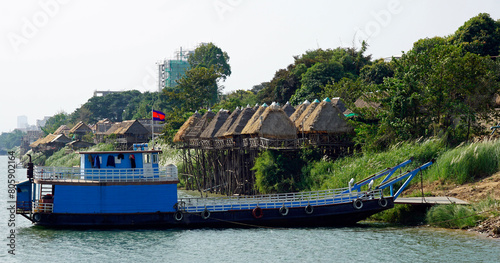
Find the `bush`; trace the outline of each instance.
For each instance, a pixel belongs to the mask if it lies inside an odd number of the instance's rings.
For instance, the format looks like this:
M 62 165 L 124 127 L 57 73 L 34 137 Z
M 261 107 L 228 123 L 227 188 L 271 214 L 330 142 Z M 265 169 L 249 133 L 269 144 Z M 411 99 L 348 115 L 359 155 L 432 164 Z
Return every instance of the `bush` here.
M 259 157 L 255 159 L 255 164 L 252 170 L 255 170 L 255 187 L 258 192 L 263 194 L 272 193 L 278 193 L 293 192 L 308 189 L 308 181 L 303 177 L 302 170 L 306 163 L 303 158 L 303 156 L 308 154 L 301 155 L 301 153 L 293 152 L 281 152 L 273 150 L 268 150 L 259 154 Z
M 452 204 L 450 205 L 440 205 L 432 207 L 428 212 L 426 216 L 426 220 L 428 224 L 445 228 L 456 228 L 460 229 L 469 228 L 475 226 L 478 221 L 484 217 L 480 216 L 474 208 L 469 206 Z

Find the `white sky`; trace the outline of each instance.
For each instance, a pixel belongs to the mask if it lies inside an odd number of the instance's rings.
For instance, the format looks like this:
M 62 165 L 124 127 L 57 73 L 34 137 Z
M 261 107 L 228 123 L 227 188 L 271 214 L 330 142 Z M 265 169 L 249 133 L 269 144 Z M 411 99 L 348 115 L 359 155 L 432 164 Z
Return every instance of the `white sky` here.
M 180 46 L 184 49 L 193 48 L 200 42 L 212 42 L 228 53 L 233 74 L 226 80 L 224 92 L 240 89 L 249 89 L 254 85 L 271 80 L 277 70 L 293 63 L 293 57 L 309 50 L 353 46 L 360 46 L 360 39 L 368 38 L 369 45 L 368 54 L 372 54 L 374 58 L 397 56 L 411 48 L 413 43 L 421 38 L 450 35 L 467 20 L 482 12 L 489 13 L 494 20 L 500 19 L 500 1 L 454 1 L 450 0 L 434 1 L 412 0 L 312 1 L 216 0 L 198 1 L 190 0 L 178 1 L 144 1 L 8 0 L 0 2 L 0 84 L 1 89 L 0 118 L 0 131 L 10 131 L 17 127 L 17 115 L 27 115 L 29 124 L 35 124 L 36 120 L 63 111 L 70 113 L 87 101 L 93 94 L 93 90 L 128 90 L 157 91 L 155 64 L 159 59 L 172 58 Z

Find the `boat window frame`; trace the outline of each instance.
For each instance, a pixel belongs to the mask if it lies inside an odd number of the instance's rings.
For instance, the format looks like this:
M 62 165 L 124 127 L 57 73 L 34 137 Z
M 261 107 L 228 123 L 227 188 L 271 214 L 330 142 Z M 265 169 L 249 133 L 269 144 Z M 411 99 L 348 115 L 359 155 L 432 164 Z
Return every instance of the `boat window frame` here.
M 146 164 L 151 164 L 152 162 L 151 154 L 149 153 L 145 153 L 147 154 L 143 154 L 143 163 Z

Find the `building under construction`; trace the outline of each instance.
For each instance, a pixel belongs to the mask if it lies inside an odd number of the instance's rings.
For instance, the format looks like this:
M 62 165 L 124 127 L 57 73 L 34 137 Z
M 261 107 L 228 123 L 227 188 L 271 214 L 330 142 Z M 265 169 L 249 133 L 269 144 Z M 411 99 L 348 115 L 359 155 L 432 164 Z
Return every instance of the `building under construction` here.
M 341 100 L 337 98 L 331 100 L 327 98 L 321 102 L 317 100 L 311 103 L 306 101 L 295 108 L 288 103 L 282 107 L 276 104 L 242 108 L 237 108 L 232 112 L 221 110 L 216 114 L 209 110 L 202 116 L 196 112 L 182 126 L 174 137 L 174 141 L 183 151 L 183 167 L 181 172 L 186 182 L 187 189 L 206 191 L 229 195 L 240 194 L 246 195 L 257 194 L 254 188 L 255 172 L 251 170 L 260 151 L 271 149 L 282 151 L 298 151 L 303 147 L 312 146 L 319 148 L 323 154 L 333 159 L 353 152 L 353 144 L 351 140 L 353 129 L 345 119 L 344 114 L 347 110 Z
M 190 66 L 187 60 L 190 54 L 191 54 L 195 51 L 189 50 L 185 50 L 183 51 L 181 46 L 180 50 L 175 53 L 175 58 L 161 61 L 157 62 L 158 72 L 158 89 L 160 93 L 164 87 L 173 87 L 177 86 L 177 81 L 183 77 Z

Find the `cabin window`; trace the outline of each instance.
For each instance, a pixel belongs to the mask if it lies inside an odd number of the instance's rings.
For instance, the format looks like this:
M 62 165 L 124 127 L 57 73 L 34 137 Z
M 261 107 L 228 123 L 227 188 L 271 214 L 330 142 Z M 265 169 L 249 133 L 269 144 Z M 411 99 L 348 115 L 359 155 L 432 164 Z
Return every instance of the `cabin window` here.
M 158 155 L 157 154 L 153 154 L 152 157 L 153 163 L 156 164 L 158 163 Z
M 144 163 L 148 164 L 151 163 L 151 154 L 144 154 Z

